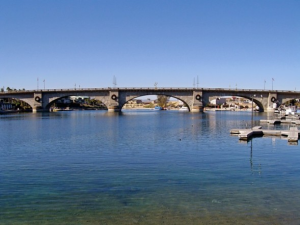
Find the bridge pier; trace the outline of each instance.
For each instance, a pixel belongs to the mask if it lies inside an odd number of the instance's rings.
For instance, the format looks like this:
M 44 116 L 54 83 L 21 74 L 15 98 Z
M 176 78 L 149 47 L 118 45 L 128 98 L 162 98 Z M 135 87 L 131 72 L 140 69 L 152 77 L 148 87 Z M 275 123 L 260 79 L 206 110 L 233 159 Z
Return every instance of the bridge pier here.
M 203 107 L 201 106 L 195 106 L 191 107 L 190 111 L 191 109 L 191 112 L 196 113 L 203 112 Z
M 34 113 L 43 112 L 49 112 L 49 109 L 47 109 L 36 107 L 38 108 L 32 108 L 32 112 Z
M 267 112 L 274 112 L 277 107 L 278 102 L 278 98 L 277 93 L 274 93 L 270 92 L 268 97 L 267 108 L 266 106 Z
M 108 108 L 108 112 L 119 112 L 122 110 L 117 106 L 109 106 Z
M 203 92 L 198 90 L 197 91 L 193 91 L 193 98 L 191 102 L 190 108 L 190 112 L 199 113 L 199 112 L 203 112 L 203 101 L 202 103 L 203 96 Z
M 276 110 L 274 108 L 268 107 L 266 111 L 267 112 L 274 112 Z
M 114 90 L 109 92 L 109 98 L 107 104 L 108 112 L 119 112 L 121 111 L 120 106 L 120 94 L 118 90 Z

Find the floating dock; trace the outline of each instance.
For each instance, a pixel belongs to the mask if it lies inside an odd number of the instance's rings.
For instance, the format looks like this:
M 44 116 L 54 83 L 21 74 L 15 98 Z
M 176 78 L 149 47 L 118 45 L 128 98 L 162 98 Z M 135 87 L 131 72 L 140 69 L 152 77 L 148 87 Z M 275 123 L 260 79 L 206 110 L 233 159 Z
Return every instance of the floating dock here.
M 233 129 L 229 131 L 231 132 L 229 133 L 238 135 L 239 139 L 239 140 L 243 140 L 246 141 L 250 139 L 254 136 L 287 136 L 288 142 L 298 142 L 300 132 L 297 127 L 290 127 L 290 130 L 274 130 L 260 129 L 263 127 L 259 126 L 256 126 L 251 129 Z
M 260 120 L 261 123 L 267 123 L 275 125 L 273 124 L 279 124 L 283 123 L 292 124 L 300 125 L 300 120 L 298 115 L 296 115 L 291 116 L 282 116 L 274 119 L 264 120 Z

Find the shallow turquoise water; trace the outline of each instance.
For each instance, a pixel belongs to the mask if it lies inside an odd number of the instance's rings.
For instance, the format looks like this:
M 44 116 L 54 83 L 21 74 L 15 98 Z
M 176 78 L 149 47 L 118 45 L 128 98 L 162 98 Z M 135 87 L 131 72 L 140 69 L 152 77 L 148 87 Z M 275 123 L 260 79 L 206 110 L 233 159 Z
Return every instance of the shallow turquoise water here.
M 226 224 L 297 224 L 300 218 L 298 212 L 300 208 L 299 146 L 289 146 L 287 140 L 276 138 L 256 138 L 247 143 L 241 143 L 236 136 L 230 136 L 229 129 L 250 126 L 251 113 L 245 112 L 209 112 L 200 114 L 172 111 L 124 111 L 120 113 L 108 113 L 104 111 L 80 111 L 49 113 L 4 115 L 0 116 L 0 224 Z M 259 125 L 259 119 L 267 117 L 267 114 L 255 114 L 255 125 Z M 269 129 L 282 129 L 287 127 L 270 125 Z

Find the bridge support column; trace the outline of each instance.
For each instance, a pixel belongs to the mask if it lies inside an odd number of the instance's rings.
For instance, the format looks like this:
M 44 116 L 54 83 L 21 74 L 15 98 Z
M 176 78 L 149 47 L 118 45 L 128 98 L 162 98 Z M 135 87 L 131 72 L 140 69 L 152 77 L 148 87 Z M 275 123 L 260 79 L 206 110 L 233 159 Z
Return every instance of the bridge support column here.
M 193 99 L 192 104 L 190 108 L 191 112 L 203 112 L 202 93 L 203 95 L 202 91 L 193 91 Z
M 39 112 L 43 112 L 47 111 L 43 108 L 43 96 L 41 92 L 36 92 L 35 94 L 34 92 L 33 104 L 32 109 L 33 113 Z
M 267 112 L 274 112 L 275 108 L 277 108 L 277 93 L 274 93 L 270 92 L 268 97 Z
M 107 108 L 108 108 L 108 112 L 117 112 L 121 111 L 121 110 L 119 106 L 120 105 L 119 102 L 120 100 L 119 91 L 110 91 L 109 96 L 109 102 Z

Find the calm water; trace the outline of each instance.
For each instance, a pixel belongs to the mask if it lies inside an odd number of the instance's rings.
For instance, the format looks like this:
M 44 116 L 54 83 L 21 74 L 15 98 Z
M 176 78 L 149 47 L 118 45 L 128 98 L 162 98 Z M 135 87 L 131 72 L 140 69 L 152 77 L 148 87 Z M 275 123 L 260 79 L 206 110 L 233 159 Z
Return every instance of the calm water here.
M 247 143 L 240 143 L 237 136 L 230 136 L 229 129 L 249 127 L 251 123 L 251 114 L 246 112 L 211 112 L 200 114 L 172 111 L 124 111 L 120 114 L 103 111 L 75 111 L 68 112 L 4 115 L 0 117 L 0 224 L 299 224 L 300 218 L 300 147 L 288 145 L 287 140 L 276 138 L 256 138 Z M 259 119 L 266 118 L 267 114 L 255 114 L 255 125 L 259 125 Z M 270 129 L 282 129 L 287 127 L 281 126 L 269 126 Z

